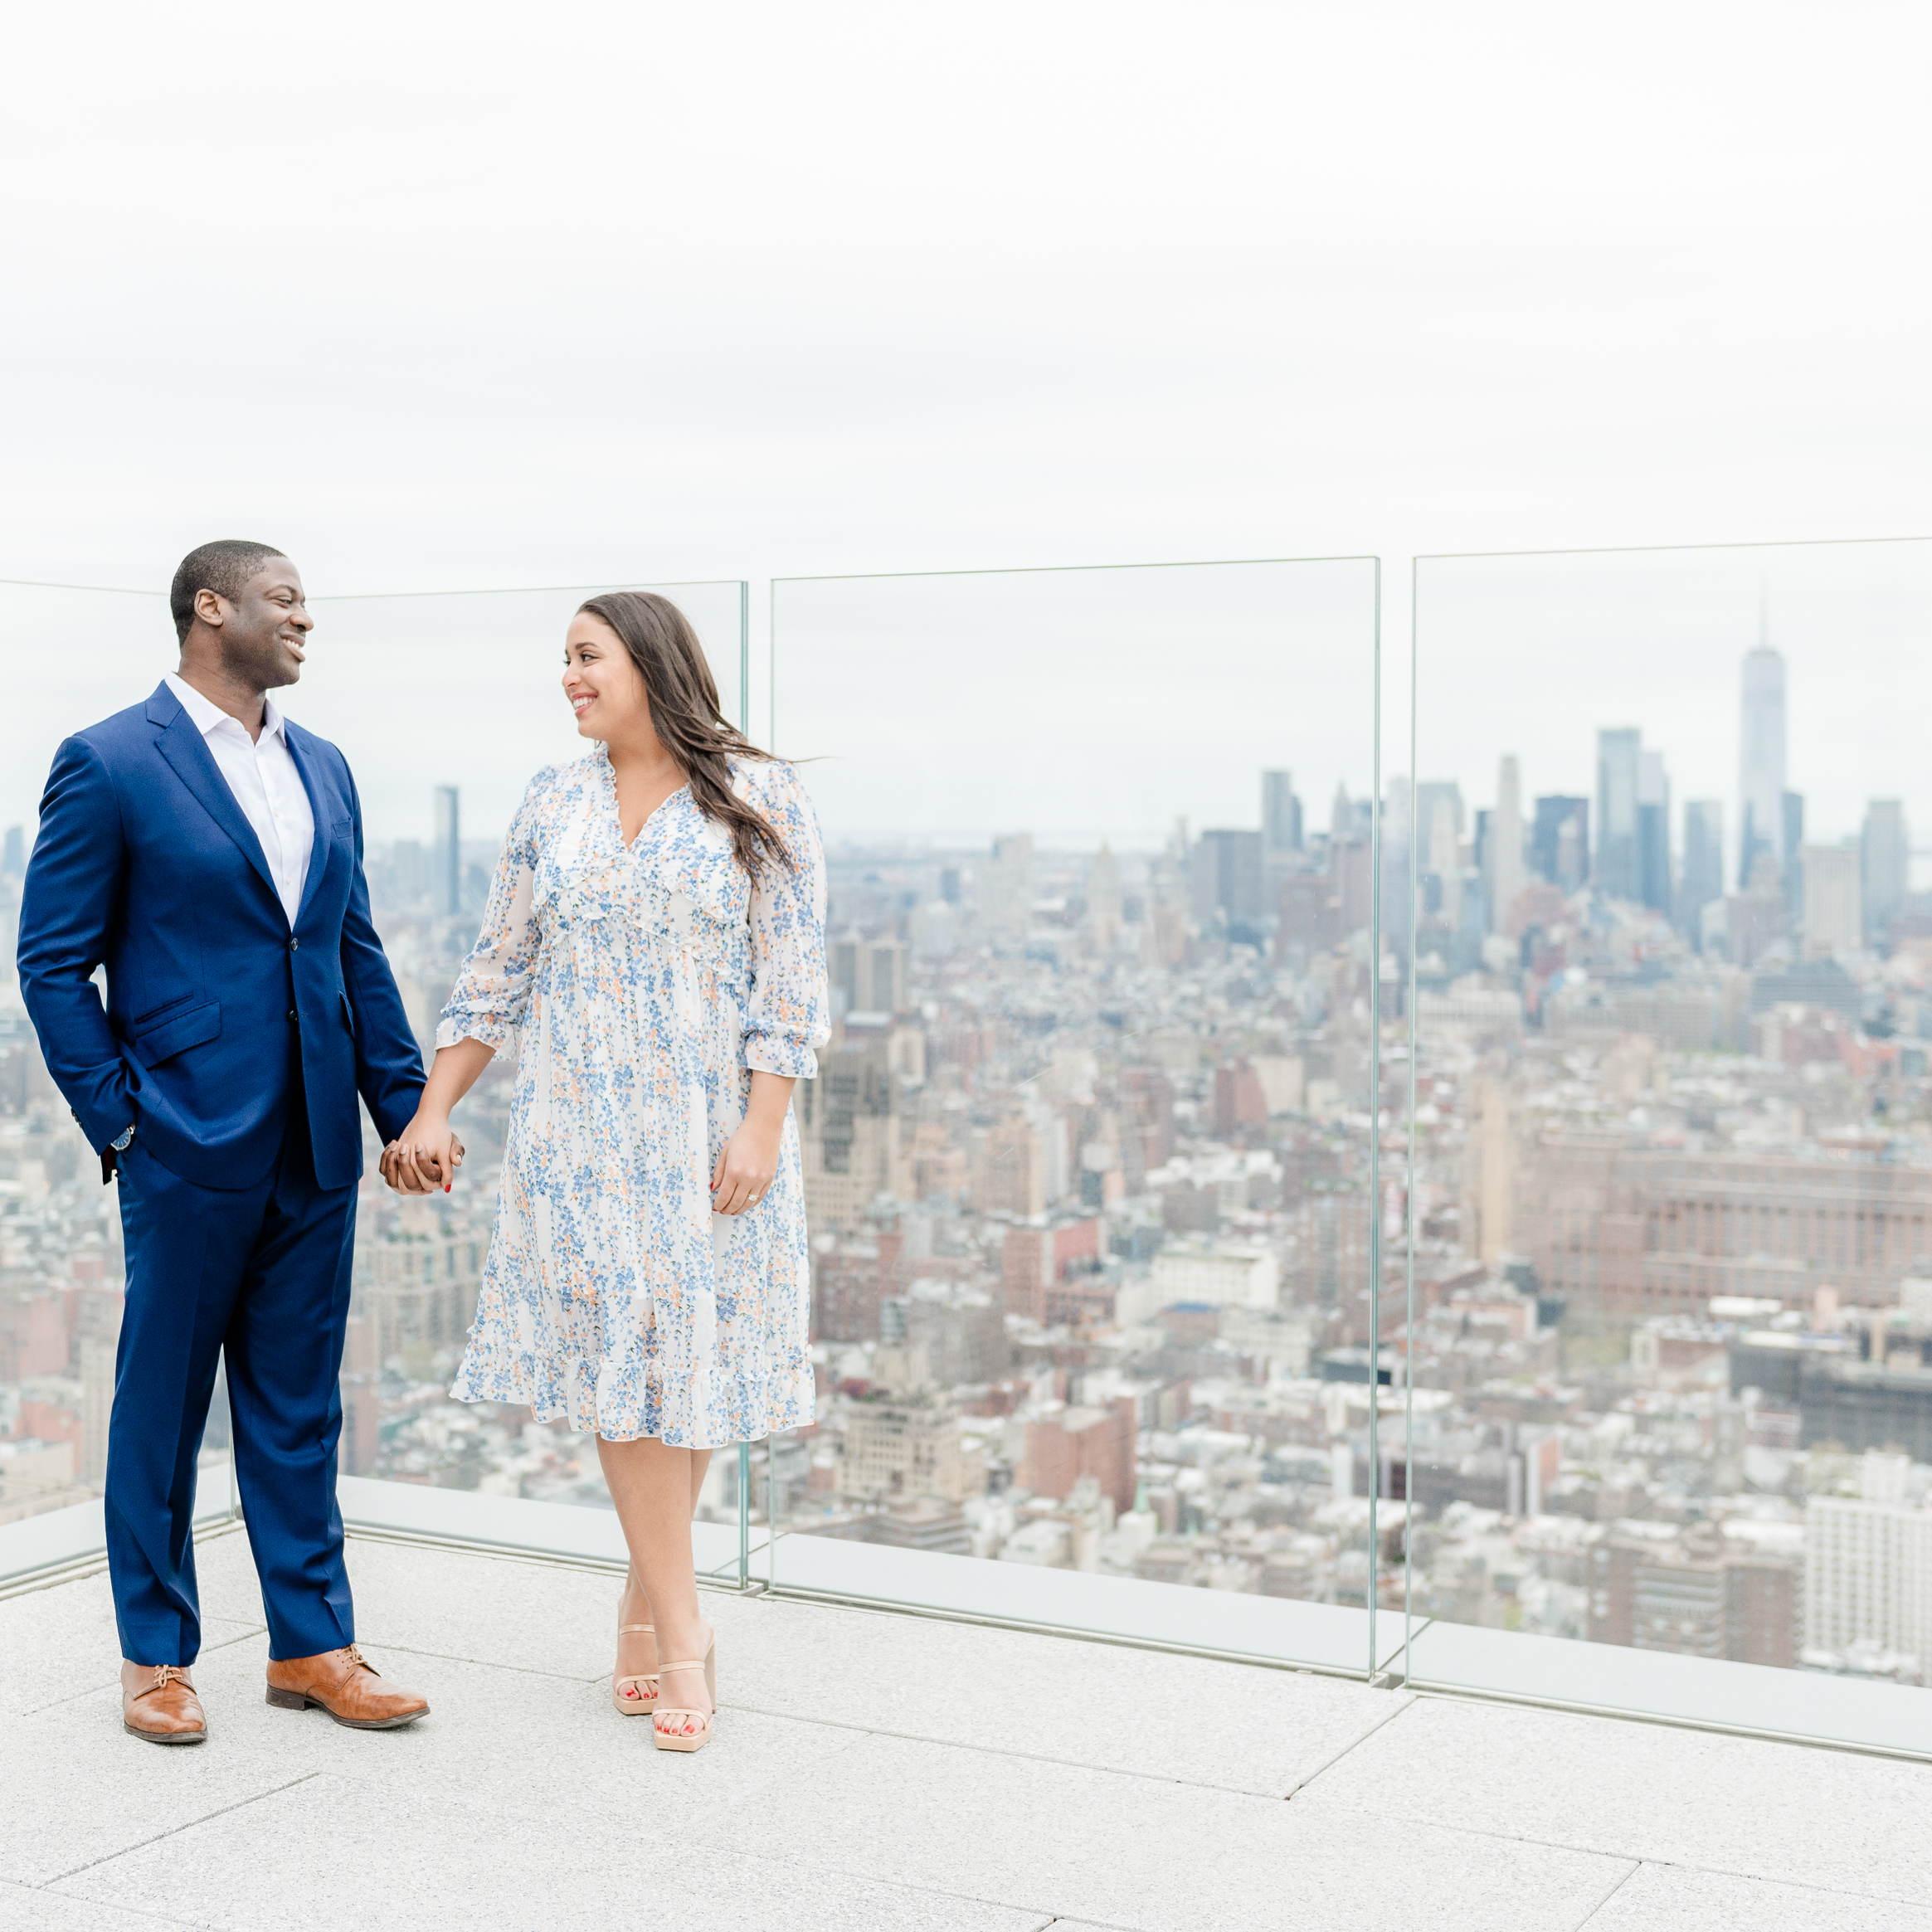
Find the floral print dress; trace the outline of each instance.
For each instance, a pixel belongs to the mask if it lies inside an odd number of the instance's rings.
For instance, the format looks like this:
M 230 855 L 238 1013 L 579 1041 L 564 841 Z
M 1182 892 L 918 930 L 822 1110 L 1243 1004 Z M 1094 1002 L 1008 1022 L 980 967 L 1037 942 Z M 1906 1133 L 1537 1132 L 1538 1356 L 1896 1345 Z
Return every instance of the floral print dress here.
M 735 1217 L 713 1214 L 709 1184 L 720 1150 L 743 1117 L 753 1069 L 810 1078 L 830 1034 L 824 857 L 815 813 L 791 765 L 731 757 L 732 786 L 771 824 L 794 863 L 771 862 L 755 884 L 735 858 L 728 830 L 701 813 L 688 786 L 671 794 L 624 845 L 612 767 L 602 748 L 539 773 L 525 792 L 494 874 L 481 932 L 440 1019 L 438 1049 L 469 1038 L 518 1059 L 495 1225 L 455 1397 L 528 1404 L 537 1418 L 617 1440 L 648 1437 L 693 1449 L 729 1445 L 810 1423 L 815 1399 L 808 1350 L 809 1260 L 796 1112 L 786 1114 L 776 1176 L 760 1202 Z

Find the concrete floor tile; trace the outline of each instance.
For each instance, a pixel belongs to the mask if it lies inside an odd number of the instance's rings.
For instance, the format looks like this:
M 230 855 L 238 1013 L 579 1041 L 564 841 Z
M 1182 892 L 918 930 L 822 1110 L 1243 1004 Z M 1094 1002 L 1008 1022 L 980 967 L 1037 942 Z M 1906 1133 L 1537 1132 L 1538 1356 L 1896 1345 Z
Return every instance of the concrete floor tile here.
M 353 1925 L 360 1932 L 447 1932 L 451 1926 L 488 1927 L 490 1932 L 555 1932 L 557 1927 L 675 1926 L 679 1932 L 744 1932 L 747 1926 L 794 1932 L 1040 1932 L 1045 1915 L 878 1883 L 820 1868 L 801 1869 L 733 1850 L 706 1851 L 658 1837 L 646 1813 L 627 1832 L 586 1830 L 572 1793 L 560 1794 L 554 1824 L 547 1830 L 474 1803 L 461 1806 L 421 1798 L 399 1807 L 392 1793 L 324 1776 L 197 1826 L 173 1839 L 93 1866 L 63 1885 L 63 1893 L 134 1910 L 196 1914 L 197 1922 L 227 1932 L 304 1932 Z M 738 1825 L 747 1839 L 757 1836 L 753 1818 Z
M 830 1718 L 874 1730 L 1054 1758 L 1085 1764 L 1282 1797 L 1397 1711 L 1409 1694 L 1319 1676 L 922 1618 L 753 1598 L 735 1621 L 729 1654 L 721 1641 L 720 1676 L 733 1701 L 761 1710 L 801 1717 Z
M 430 1699 L 431 1711 L 415 1725 L 369 1734 L 336 1725 L 319 1711 L 294 1713 L 268 1706 L 263 1691 L 266 1640 L 258 1638 L 233 1647 L 197 1677 L 212 1717 L 226 1738 L 267 1759 L 292 1754 L 305 1766 L 383 1788 L 403 1802 L 440 1796 L 454 1803 L 474 1799 L 541 1817 L 553 1816 L 563 1792 L 576 1811 L 606 1817 L 613 1851 L 623 1843 L 622 1826 L 647 1814 L 654 1832 L 669 1831 L 684 1816 L 718 1816 L 771 1781 L 810 1780 L 821 1763 L 859 1742 L 857 1731 L 735 1708 L 729 1685 L 722 1681 L 719 1732 L 703 1752 L 686 1756 L 657 1751 L 648 1718 L 620 1716 L 611 1706 L 607 1682 L 554 1677 L 421 1654 L 376 1654 L 384 1675 Z
M 1639 1868 L 1581 1928 L 1580 1932 L 1932 1932 L 1932 1910 L 1805 1887 L 1797 1887 L 1647 1863 Z
M 1304 1788 L 1297 1803 L 1336 1806 L 1672 1865 L 1682 1865 L 1932 1905 L 1932 1765 L 1551 1711 L 1423 1697 Z
M 0 1932 L 166 1932 L 168 1926 L 191 1923 L 131 1912 L 116 1906 L 66 1897 L 46 1891 L 0 1884 Z
M 129 1737 L 122 1728 L 118 1689 L 73 1700 L 51 1711 L 10 1722 L 0 1759 L 0 1880 L 36 1886 L 266 1793 L 308 1774 L 298 1754 L 278 1762 L 236 1747 L 224 1739 L 212 1714 L 209 1741 L 195 1746 L 160 1747 Z
M 373 1652 L 391 1647 L 588 1680 L 611 1669 L 620 1579 L 595 1572 L 352 1536 L 347 1548 L 358 1640 Z
M 923 1742 L 874 1736 L 823 1765 L 810 1782 L 765 1787 L 755 1799 L 755 1842 L 764 1856 L 1151 1932 L 1272 1932 L 1303 1923 L 1331 1932 L 1384 1932 L 1389 1926 L 1472 1932 L 1543 1932 L 1577 1925 L 1627 1872 L 1629 1862 L 1328 1809 L 1305 1817 L 1301 1801 L 1274 1799 Z M 713 1843 L 728 1842 L 743 1826 L 722 1818 L 697 1829 Z
M 707 1591 L 704 1608 L 718 1630 L 723 1715 L 717 1742 L 694 1758 L 654 1752 L 648 1725 L 608 1706 L 618 1579 L 600 1572 L 352 1537 L 361 1634 L 386 1673 L 431 1696 L 431 1715 L 407 1731 L 363 1735 L 265 1705 L 257 1591 L 244 1539 L 217 1535 L 198 1554 L 212 1638 L 197 1672 L 214 1731 L 208 1745 L 163 1752 L 120 1732 L 110 1604 L 103 1575 L 0 1601 L 0 1641 L 18 1667 L 0 1696 L 61 1699 L 10 1719 L 0 1754 L 0 1932 L 137 1932 L 178 1921 L 250 1932 L 321 1928 L 678 1925 L 680 1932 L 1035 1932 L 1053 1919 L 1055 1932 L 1235 1932 L 1307 1925 L 1338 1932 L 1932 1932 L 1932 1766 L 1565 1713 L 1381 1691 L 1341 1681 L 911 1616 Z
M 108 1578 L 104 1572 L 53 1587 L 0 1600 L 0 1652 L 7 1666 L 0 1681 L 0 1714 L 23 1715 L 118 1682 L 121 1656 Z M 203 1656 L 261 1628 L 259 1618 L 251 1623 L 207 1616 L 203 1624 Z

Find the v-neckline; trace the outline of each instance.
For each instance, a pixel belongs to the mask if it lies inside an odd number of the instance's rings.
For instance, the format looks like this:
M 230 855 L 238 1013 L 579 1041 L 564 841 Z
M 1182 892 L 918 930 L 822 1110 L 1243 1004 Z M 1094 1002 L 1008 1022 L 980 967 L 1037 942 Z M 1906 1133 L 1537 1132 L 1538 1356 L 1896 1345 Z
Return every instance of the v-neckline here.
M 641 821 L 636 832 L 626 841 L 624 838 L 620 808 L 617 807 L 614 781 L 612 789 L 613 805 L 616 811 L 616 820 L 620 849 L 625 856 L 634 854 L 654 820 L 677 798 L 689 789 L 689 781 L 668 794 Z
M 607 789 L 609 807 L 620 856 L 627 858 L 635 853 L 653 822 L 674 801 L 690 789 L 688 779 L 669 792 L 641 820 L 635 833 L 627 839 L 624 832 L 620 801 L 618 796 L 615 767 L 609 756 L 607 747 L 600 747 L 601 760 Z

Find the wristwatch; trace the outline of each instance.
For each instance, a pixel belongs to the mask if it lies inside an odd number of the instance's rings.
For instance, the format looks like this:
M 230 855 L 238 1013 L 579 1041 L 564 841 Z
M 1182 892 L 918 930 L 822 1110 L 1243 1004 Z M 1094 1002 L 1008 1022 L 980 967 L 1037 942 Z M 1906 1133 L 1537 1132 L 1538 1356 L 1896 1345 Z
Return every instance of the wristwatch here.
M 120 1136 L 110 1142 L 100 1153 L 101 1177 L 104 1187 L 113 1180 L 118 1170 L 118 1156 L 130 1146 L 135 1136 L 136 1127 L 131 1123 Z

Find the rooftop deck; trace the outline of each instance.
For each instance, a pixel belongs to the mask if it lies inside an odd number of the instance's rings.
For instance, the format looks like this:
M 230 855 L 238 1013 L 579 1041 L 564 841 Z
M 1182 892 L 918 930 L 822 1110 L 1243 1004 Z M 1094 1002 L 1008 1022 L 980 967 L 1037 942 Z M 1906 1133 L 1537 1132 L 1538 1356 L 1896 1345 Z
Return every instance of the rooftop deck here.
M 351 1550 L 363 1640 L 386 1670 L 431 1696 L 432 1714 L 409 1731 L 369 1735 L 267 1707 L 260 1689 L 266 1644 L 244 1539 L 226 1529 L 201 1550 L 208 1642 L 197 1673 L 212 1731 L 203 1748 L 156 1751 L 122 1735 L 107 1581 L 98 1573 L 0 1601 L 1 1700 L 12 1719 L 0 1774 L 0 1926 L 41 1932 L 152 1932 L 175 1924 L 251 1932 L 319 1928 L 750 1927 L 791 1932 L 1233 1931 L 1290 1926 L 1589 1932 L 1932 1932 L 1932 1765 L 1636 1722 L 1387 1690 L 1321 1676 L 878 1611 L 713 1591 L 723 1713 L 718 1739 L 698 1757 L 661 1754 L 606 1701 L 616 1579 L 601 1570 L 357 1537 Z

